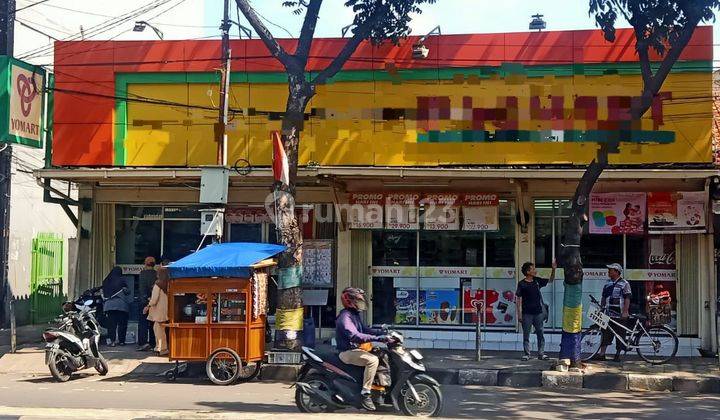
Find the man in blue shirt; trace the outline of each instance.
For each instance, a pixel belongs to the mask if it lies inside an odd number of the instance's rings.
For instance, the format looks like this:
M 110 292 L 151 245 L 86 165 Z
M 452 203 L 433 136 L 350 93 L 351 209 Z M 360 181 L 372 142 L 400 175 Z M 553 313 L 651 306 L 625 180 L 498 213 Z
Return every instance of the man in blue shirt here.
M 379 364 L 378 357 L 358 347 L 362 344 L 374 342 L 386 342 L 390 339 L 381 330 L 370 328 L 364 325 L 360 316 L 360 311 L 366 310 L 365 292 L 361 289 L 349 287 L 342 292 L 341 301 L 345 309 L 341 311 L 336 320 L 336 340 L 339 357 L 343 363 L 358 366 L 364 367 L 362 395 L 362 407 L 370 411 L 375 411 L 375 406 L 371 398 L 371 389 Z
M 603 288 L 601 304 L 605 309 L 607 315 L 620 324 L 626 325 L 629 318 L 629 307 L 632 294 L 630 284 L 622 276 L 623 266 L 617 263 L 614 263 L 607 266 L 609 279 Z M 607 346 L 612 343 L 614 336 L 613 331 L 624 340 L 627 332 L 622 328 L 613 323 L 611 323 L 603 332 L 602 343 L 599 351 L 593 359 L 598 360 L 605 360 Z M 619 339 L 616 339 L 616 353 L 614 357 L 614 361 L 619 361 L 621 351 L 625 350 L 625 347 Z

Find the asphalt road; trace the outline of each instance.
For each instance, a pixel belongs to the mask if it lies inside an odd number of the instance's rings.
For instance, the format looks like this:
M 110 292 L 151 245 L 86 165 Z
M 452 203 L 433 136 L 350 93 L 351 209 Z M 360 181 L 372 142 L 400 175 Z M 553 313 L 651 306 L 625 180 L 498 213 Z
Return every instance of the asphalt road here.
M 259 419 L 281 416 L 285 419 L 309 417 L 299 414 L 293 402 L 294 389 L 289 389 L 288 384 L 260 382 L 221 387 L 197 380 L 168 383 L 159 378 L 149 377 L 140 380 L 126 381 L 121 378 L 103 378 L 92 376 L 76 379 L 66 383 L 56 383 L 45 377 L 28 377 L 0 375 L 0 419 L 52 419 L 73 417 L 100 418 L 161 418 L 208 419 L 236 418 Z M 673 418 L 694 420 L 720 417 L 720 395 L 688 395 L 677 393 L 592 392 L 587 390 L 551 392 L 540 389 L 516 389 L 492 387 L 480 387 L 444 386 L 445 406 L 443 417 L 454 418 L 520 419 L 531 418 L 560 419 L 570 418 L 623 419 Z M 360 415 L 375 419 L 392 417 L 394 413 L 369 414 L 353 410 L 322 416 L 326 418 L 349 418 Z

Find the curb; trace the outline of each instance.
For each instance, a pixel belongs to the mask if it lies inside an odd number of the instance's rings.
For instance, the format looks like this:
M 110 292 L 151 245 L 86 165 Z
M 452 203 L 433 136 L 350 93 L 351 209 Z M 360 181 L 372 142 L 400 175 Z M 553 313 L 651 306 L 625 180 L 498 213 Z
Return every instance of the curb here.
M 461 369 L 457 371 L 458 381 L 454 384 L 461 385 L 498 386 L 519 388 L 540 387 L 551 389 L 589 389 L 611 391 L 643 391 L 666 392 L 682 392 L 712 394 L 720 394 L 720 378 L 704 376 L 686 376 L 657 375 L 630 373 L 590 373 L 546 371 L 521 371 L 477 369 Z

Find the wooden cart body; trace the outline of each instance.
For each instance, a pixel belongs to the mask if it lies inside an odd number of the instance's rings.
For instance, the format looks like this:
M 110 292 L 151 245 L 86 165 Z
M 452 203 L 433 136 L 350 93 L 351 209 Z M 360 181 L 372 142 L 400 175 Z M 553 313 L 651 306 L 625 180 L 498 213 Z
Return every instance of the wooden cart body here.
M 237 380 L 249 380 L 255 377 L 265 356 L 265 343 L 267 282 L 270 268 L 276 264 L 272 258 L 287 248 L 279 245 L 255 243 L 224 243 L 211 245 L 168 266 L 170 277 L 168 295 L 169 359 L 176 362 L 175 368 L 165 374 L 169 380 L 174 380 L 180 372 L 179 361 L 206 361 L 207 374 L 214 383 L 227 385 Z M 229 365 L 233 366 L 231 375 L 221 378 L 210 374 L 214 366 L 227 374 Z M 254 365 L 256 369 L 245 373 L 244 366 Z
M 250 278 L 188 278 L 171 280 L 168 288 L 169 342 L 169 360 L 196 361 L 206 361 L 216 349 L 227 348 L 234 350 L 245 363 L 260 361 L 264 358 L 266 317 L 263 313 L 255 319 L 252 315 L 253 296 Z M 215 314 L 223 296 L 242 297 L 245 303 L 242 320 L 226 321 L 219 321 Z M 187 296 L 205 296 L 205 319 L 197 315 L 186 316 L 182 310 L 188 303 Z M 194 310 L 203 304 L 193 304 Z

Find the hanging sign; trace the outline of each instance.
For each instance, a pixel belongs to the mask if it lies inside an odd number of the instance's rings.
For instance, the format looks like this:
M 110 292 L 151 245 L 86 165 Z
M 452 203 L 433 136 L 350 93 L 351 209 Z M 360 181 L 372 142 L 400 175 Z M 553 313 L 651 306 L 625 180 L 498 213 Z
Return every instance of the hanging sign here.
M 473 194 L 464 194 L 462 201 L 462 209 L 463 219 L 462 230 L 467 231 L 495 231 L 499 230 L 499 197 L 497 194 L 475 193 Z
M 44 84 L 45 72 L 41 67 L 32 65 L 6 56 L 0 56 L 0 97 L 3 101 L 0 105 L 0 142 L 20 144 L 42 149 L 42 140 L 43 126 L 42 122 L 43 112 Z
M 458 194 L 450 193 L 445 194 L 425 194 L 422 200 L 424 207 L 424 230 L 448 231 L 449 230 L 459 230 L 460 226 L 459 215 L 460 209 L 459 205 L 460 197 Z
M 590 227 L 589 229 L 591 234 L 643 234 L 645 230 L 646 214 L 646 193 L 636 193 L 621 192 L 617 193 L 599 193 L 591 194 L 590 199 Z
M 349 226 L 350 229 L 383 229 L 383 206 L 385 197 L 383 193 L 369 193 L 359 192 L 350 194 L 350 208 L 348 212 Z
M 386 219 L 386 229 L 397 230 L 419 230 L 418 206 L 420 198 L 420 193 L 391 193 L 386 195 L 385 217 Z
M 707 193 L 701 192 L 654 192 L 648 193 L 648 232 L 661 234 L 666 233 L 699 233 L 706 232 Z

